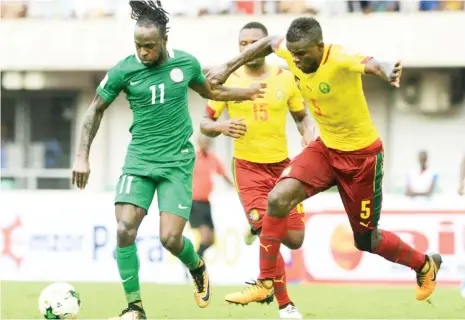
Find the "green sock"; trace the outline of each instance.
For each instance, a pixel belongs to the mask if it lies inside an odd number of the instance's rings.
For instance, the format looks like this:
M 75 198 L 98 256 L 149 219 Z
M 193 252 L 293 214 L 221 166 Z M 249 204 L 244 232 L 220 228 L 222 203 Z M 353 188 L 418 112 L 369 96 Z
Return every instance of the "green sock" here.
M 192 270 L 197 268 L 199 263 L 199 257 L 195 250 L 193 245 L 191 241 L 187 238 L 183 236 L 184 244 L 184 246 L 182 250 L 177 257 L 189 270 Z
M 116 258 L 119 271 L 123 287 L 125 292 L 126 297 L 128 304 L 138 300 L 141 300 L 139 278 L 139 270 L 140 266 L 139 259 L 137 252 L 137 246 L 134 244 L 130 246 L 122 248 L 118 247 L 116 249 Z

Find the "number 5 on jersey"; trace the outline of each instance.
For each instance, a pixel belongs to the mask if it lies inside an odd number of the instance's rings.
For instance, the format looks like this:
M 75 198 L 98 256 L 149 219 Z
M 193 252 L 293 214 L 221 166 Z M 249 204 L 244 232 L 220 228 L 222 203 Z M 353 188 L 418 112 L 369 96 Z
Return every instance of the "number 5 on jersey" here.
M 150 86 L 150 90 L 152 94 L 151 103 L 152 105 L 156 104 L 157 95 L 157 91 L 160 91 L 159 92 L 159 103 L 163 104 L 164 103 L 165 87 L 164 83 L 162 83 L 157 86 L 155 85 Z M 158 90 L 157 89 L 158 87 Z

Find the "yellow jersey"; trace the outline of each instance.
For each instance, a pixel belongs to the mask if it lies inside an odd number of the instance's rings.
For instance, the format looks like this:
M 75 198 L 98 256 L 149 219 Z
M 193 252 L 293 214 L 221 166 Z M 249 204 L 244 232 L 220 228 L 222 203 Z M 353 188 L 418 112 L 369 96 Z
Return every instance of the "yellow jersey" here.
M 275 50 L 276 54 L 287 61 L 290 70 L 298 80 L 298 86 L 305 100 L 308 104 L 313 117 L 318 124 L 321 138 L 327 147 L 342 151 L 353 151 L 362 149 L 374 143 L 378 138 L 378 133 L 372 121 L 363 91 L 361 76 L 364 72 L 366 63 L 372 58 L 363 55 L 347 53 L 340 45 L 325 45 L 323 58 L 317 72 L 310 74 L 304 74 L 294 63 L 291 53 L 287 49 L 284 39 Z
M 261 78 L 252 78 L 246 74 L 243 67 L 232 74 L 225 83 L 227 87 L 246 88 L 255 83 L 265 83 L 267 87 L 263 98 L 252 101 L 231 101 L 227 102 L 209 101 L 207 107 L 207 113 L 214 121 L 220 117 L 223 111 L 227 108 L 230 118 L 238 118 L 245 117 L 244 123 L 248 126 L 245 136 L 234 140 L 234 154 L 235 158 L 257 163 L 276 163 L 285 160 L 288 156 L 286 128 L 287 111 L 297 112 L 305 109 L 302 96 L 297 86 L 292 73 L 275 66 L 268 66 L 267 75 Z

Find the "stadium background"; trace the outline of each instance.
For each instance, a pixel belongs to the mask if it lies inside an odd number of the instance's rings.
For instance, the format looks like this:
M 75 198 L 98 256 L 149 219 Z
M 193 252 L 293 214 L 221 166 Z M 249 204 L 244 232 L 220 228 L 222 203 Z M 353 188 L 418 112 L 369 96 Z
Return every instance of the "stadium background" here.
M 34 1 L 3 1 L 0 40 L 2 150 L 0 236 L 0 279 L 26 281 L 102 281 L 117 282 L 119 278 L 113 255 L 115 243 L 115 226 L 112 201 L 114 189 L 130 137 L 128 130 L 132 115 L 122 94 L 106 113 L 91 152 L 91 180 L 86 192 L 74 191 L 70 184 L 70 170 L 81 119 L 107 69 L 120 59 L 134 52 L 132 34 L 134 22 L 130 20 L 127 1 L 107 1 L 38 0 Z M 196 55 L 206 70 L 236 54 L 238 33 L 242 25 L 252 20 L 263 22 L 272 34 L 283 34 L 292 19 L 303 14 L 316 14 L 322 24 L 326 42 L 338 43 L 379 58 L 402 59 L 405 68 L 400 90 L 394 90 L 374 77 L 364 78 L 364 86 L 373 119 L 383 140 L 386 154 L 384 189 L 386 194 L 381 222 L 384 228 L 395 231 L 411 244 L 426 251 L 440 251 L 448 261 L 439 279 L 442 284 L 458 284 L 465 276 L 465 200 L 457 195 L 459 164 L 465 153 L 465 49 L 463 1 L 419 1 L 354 1 L 349 5 L 344 1 L 171 1 L 163 1 L 167 10 L 173 13 L 168 44 Z M 307 215 L 307 235 L 303 249 L 292 253 L 284 249 L 291 282 L 379 283 L 414 284 L 411 271 L 384 263 L 381 259 L 355 251 L 337 192 L 328 192 L 305 203 Z M 215 284 L 238 284 L 255 277 L 258 270 L 258 246 L 247 247 L 242 243 L 241 234 L 246 221 L 235 193 L 218 179 L 212 201 L 218 237 L 215 247 L 205 255 Z M 158 240 L 158 218 L 155 203 L 140 231 L 141 281 L 171 284 L 186 282 L 182 266 L 162 248 Z M 428 150 L 430 165 L 438 174 L 438 185 L 432 197 L 415 201 L 403 196 L 407 174 L 417 167 L 418 150 Z M 190 91 L 190 109 L 196 137 L 206 102 Z M 220 136 L 214 143 L 214 150 L 224 163 L 230 163 L 232 155 L 232 140 Z M 289 149 L 292 157 L 300 151 L 300 139 L 290 116 L 288 126 Z M 267 61 L 285 67 L 282 60 L 272 56 Z M 196 235 L 188 229 L 186 233 L 195 240 Z

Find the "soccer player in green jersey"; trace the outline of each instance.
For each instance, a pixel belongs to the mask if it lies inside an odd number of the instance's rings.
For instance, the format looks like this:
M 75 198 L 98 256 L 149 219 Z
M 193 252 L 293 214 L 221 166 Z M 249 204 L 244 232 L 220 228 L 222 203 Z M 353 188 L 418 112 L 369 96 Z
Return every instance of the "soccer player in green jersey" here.
M 128 147 L 122 174 L 117 185 L 115 201 L 115 211 L 117 223 L 117 239 L 116 260 L 129 307 L 120 314 L 120 319 L 146 319 L 141 299 L 138 273 L 139 263 L 135 242 L 137 231 L 151 204 L 156 190 L 160 215 L 160 239 L 164 247 L 180 260 L 190 271 L 193 278 L 195 302 L 202 308 L 208 305 L 211 297 L 210 284 L 204 261 L 198 257 L 190 240 L 182 235 L 191 210 L 192 196 L 192 179 L 195 157 L 195 151 L 189 139 L 193 133 L 192 124 L 188 109 L 188 87 L 207 99 L 227 101 L 252 100 L 264 94 L 259 85 L 244 90 L 219 86 L 214 88 L 209 85 L 196 58 L 186 52 L 166 49 L 168 16 L 158 1 L 130 1 L 133 19 L 137 20 L 134 33 L 136 54 L 126 57 L 109 70 L 97 89 L 96 95 L 85 115 L 73 171 L 73 182 L 81 189 L 85 188 L 90 173 L 89 151 L 105 111 L 122 90 L 126 93 L 133 115 L 133 122 L 130 128 L 132 139 Z

